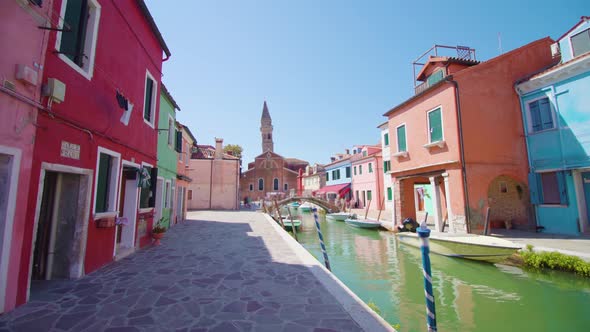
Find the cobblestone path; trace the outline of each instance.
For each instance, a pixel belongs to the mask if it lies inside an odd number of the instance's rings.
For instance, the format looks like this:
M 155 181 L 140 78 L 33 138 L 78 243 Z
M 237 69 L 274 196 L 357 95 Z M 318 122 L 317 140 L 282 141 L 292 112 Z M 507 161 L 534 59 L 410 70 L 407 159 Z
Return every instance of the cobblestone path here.
M 360 331 L 359 326 L 327 290 L 301 262 L 262 215 L 254 212 L 189 212 L 189 218 L 198 218 L 178 225 L 167 232 L 160 246 L 143 249 L 120 261 L 113 263 L 78 280 L 37 282 L 33 286 L 30 302 L 7 314 L 0 316 L 0 331 L 209 331 L 213 332 L 254 331 L 295 331 L 299 332 Z

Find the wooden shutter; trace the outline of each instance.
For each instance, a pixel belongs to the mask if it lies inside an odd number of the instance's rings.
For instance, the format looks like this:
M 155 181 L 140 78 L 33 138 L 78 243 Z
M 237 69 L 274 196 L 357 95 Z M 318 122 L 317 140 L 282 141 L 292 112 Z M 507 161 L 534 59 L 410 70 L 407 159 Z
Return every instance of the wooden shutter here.
M 176 131 L 175 152 L 182 153 L 182 132 L 180 131 Z
M 79 66 L 82 66 L 84 56 L 83 53 L 86 36 L 86 27 L 88 19 L 88 13 L 87 0 L 82 0 L 78 1 L 67 1 L 66 10 L 64 20 L 64 31 L 62 32 L 60 44 L 60 53 L 62 53 Z
M 397 128 L 397 136 L 398 148 L 398 152 L 402 152 L 407 151 L 406 148 L 406 134 L 405 125 L 404 125 Z
M 442 128 L 441 109 L 439 108 L 435 110 L 428 113 L 430 134 L 430 142 L 436 142 L 441 141 L 443 137 L 442 132 Z
M 529 109 L 531 120 L 531 124 L 532 130 L 533 132 L 540 131 L 542 128 L 542 123 L 540 113 L 539 105 L 538 101 L 536 101 L 529 104 Z
M 145 96 L 144 107 L 144 119 L 150 122 L 151 122 L 151 118 L 152 116 L 151 112 L 152 106 L 152 99 L 154 86 L 154 82 L 151 78 L 147 77 L 146 78 Z
M 326 172 L 325 176 L 326 174 L 326 181 L 329 181 L 329 172 Z
M 391 201 L 392 199 L 392 189 L 393 188 L 389 187 L 387 189 L 387 197 L 388 201 Z
M 538 103 L 539 113 L 541 125 L 541 129 L 550 129 L 554 127 L 553 123 L 553 119 L 551 111 L 550 103 L 549 102 L 549 98 L 544 98 L 538 101 Z
M 384 145 L 387 146 L 389 145 L 389 137 L 387 132 L 384 136 Z
M 567 185 L 566 180 L 566 173 L 565 171 L 561 171 L 556 173 L 558 183 L 558 187 L 560 196 L 560 204 L 563 205 L 568 205 Z
M 98 177 L 96 187 L 97 187 L 95 201 L 96 203 L 95 212 L 108 212 L 108 202 L 109 186 L 110 182 L 111 162 L 112 158 L 109 154 L 100 153 L 99 156 Z
M 541 193 L 539 185 L 539 179 L 538 174 L 534 173 L 528 173 L 529 187 L 531 204 L 536 205 L 542 204 L 541 203 L 542 199 L 541 198 Z

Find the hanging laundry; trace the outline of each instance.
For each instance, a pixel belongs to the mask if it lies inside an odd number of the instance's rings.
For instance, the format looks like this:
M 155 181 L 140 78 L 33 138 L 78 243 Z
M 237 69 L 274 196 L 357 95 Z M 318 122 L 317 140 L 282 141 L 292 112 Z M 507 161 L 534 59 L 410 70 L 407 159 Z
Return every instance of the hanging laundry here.
M 129 124 L 130 116 L 134 105 L 132 103 L 128 102 L 127 109 L 128 110 L 124 111 L 120 121 L 126 126 Z
M 118 104 L 122 109 L 127 110 L 128 110 L 128 100 L 121 94 L 120 94 L 118 90 L 116 93 L 116 97 Z

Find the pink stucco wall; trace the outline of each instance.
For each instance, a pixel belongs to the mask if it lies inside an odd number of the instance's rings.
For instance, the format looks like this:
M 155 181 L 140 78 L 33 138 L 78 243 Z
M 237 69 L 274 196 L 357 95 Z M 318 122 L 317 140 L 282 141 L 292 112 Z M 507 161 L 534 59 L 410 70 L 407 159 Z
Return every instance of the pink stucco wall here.
M 48 32 L 37 27 L 45 24 L 46 20 L 42 18 L 47 16 L 52 1 L 45 1 L 42 9 L 31 5 L 21 5 L 16 1 L 0 1 L 0 46 L 2 53 L 0 60 L 0 79 L 5 79 L 15 84 L 15 91 L 18 95 L 35 102 L 40 102 L 40 90 L 42 79 L 42 72 L 47 44 Z M 10 149 L 20 152 L 20 160 L 19 177 L 10 181 L 18 181 L 18 187 L 16 197 L 16 205 L 6 207 L 14 212 L 13 220 L 6 220 L 6 224 L 12 225 L 12 234 L 7 234 L 4 250 L 9 250 L 8 271 L 6 278 L 5 299 L 0 299 L 4 304 L 4 311 L 10 310 L 16 306 L 18 275 L 18 268 L 20 264 L 22 247 L 24 239 L 25 216 L 27 209 L 28 190 L 30 183 L 32 158 L 36 130 L 33 124 L 37 117 L 37 108 L 26 102 L 8 94 L 5 90 L 0 92 L 0 146 L 4 151 L 0 153 L 5 153 Z M 22 83 L 16 79 L 16 64 L 26 65 L 37 73 L 37 86 Z
M 357 167 L 357 171 L 361 165 L 363 172 L 361 175 L 358 171 L 356 175 L 352 174 L 352 180 L 353 202 L 357 199 L 356 193 L 359 192 L 358 203 L 358 208 L 364 208 L 362 194 L 365 190 L 365 197 L 367 191 L 371 190 L 372 200 L 370 209 L 383 209 L 383 182 L 382 180 L 384 175 L 383 173 L 382 158 L 380 154 L 376 154 L 362 159 L 352 163 L 352 168 Z M 369 172 L 369 163 L 372 163 L 372 172 Z M 368 199 L 365 204 L 369 204 Z
M 239 173 L 239 160 L 207 159 L 191 159 L 189 164 L 188 175 L 193 181 L 187 186 L 192 193 L 187 205 L 189 210 L 208 209 L 230 210 L 239 209 L 238 196 Z

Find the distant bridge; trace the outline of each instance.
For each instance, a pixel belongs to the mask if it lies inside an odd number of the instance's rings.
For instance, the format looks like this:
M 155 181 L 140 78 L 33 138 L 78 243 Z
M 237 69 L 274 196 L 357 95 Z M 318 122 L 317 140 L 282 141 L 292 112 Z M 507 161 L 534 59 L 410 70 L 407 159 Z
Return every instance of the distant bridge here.
M 312 203 L 319 206 L 325 210 L 329 213 L 333 213 L 341 211 L 339 210 L 341 209 L 337 206 L 328 202 L 315 197 L 305 197 L 293 196 L 295 197 L 290 197 L 276 202 L 280 206 L 288 204 L 292 202 L 300 201 L 304 201 Z

